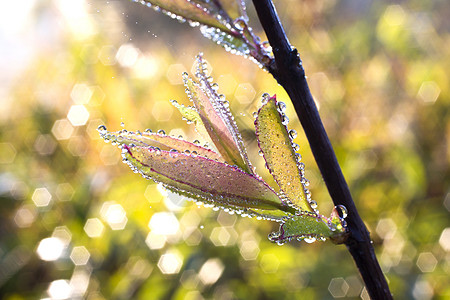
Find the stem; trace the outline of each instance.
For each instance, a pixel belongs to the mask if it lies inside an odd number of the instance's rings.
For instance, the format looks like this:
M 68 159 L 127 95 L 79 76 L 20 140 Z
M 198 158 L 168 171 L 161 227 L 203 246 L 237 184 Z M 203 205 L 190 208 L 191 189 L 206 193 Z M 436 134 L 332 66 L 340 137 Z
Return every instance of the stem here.
M 292 101 L 298 116 L 309 142 L 311 149 L 322 175 L 330 195 L 335 205 L 344 205 L 348 210 L 347 221 L 349 236 L 345 243 L 354 260 L 365 283 L 368 293 L 372 299 L 392 299 L 389 287 L 375 255 L 370 235 L 359 214 L 353 200 L 337 159 L 322 122 L 307 83 L 304 69 L 296 49 L 291 47 L 271 0 L 252 0 L 259 19 L 272 47 L 275 58 L 275 66 L 268 70 L 287 92 Z

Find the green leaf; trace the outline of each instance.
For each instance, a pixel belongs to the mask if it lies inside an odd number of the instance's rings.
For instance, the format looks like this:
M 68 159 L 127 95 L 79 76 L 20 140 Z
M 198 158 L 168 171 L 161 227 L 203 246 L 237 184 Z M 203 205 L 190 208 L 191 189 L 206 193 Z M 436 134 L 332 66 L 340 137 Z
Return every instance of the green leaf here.
M 346 224 L 344 220 L 345 216 L 339 216 L 338 210 L 342 211 L 343 207 L 342 206 L 334 207 L 330 219 L 322 215 L 310 212 L 299 212 L 294 216 L 283 221 L 278 232 L 274 232 L 269 235 L 269 239 L 274 242 L 281 244 L 294 239 L 299 240 L 304 240 L 309 243 L 319 240 L 323 241 L 329 238 L 335 243 L 344 243 L 348 235 L 346 229 Z
M 247 153 L 237 126 L 229 109 L 229 105 L 224 96 L 217 94 L 216 89 L 210 82 L 210 77 L 207 77 L 203 59 L 200 54 L 197 58 L 197 71 L 196 75 L 200 82 L 196 82 L 185 73 L 183 77 L 187 90 L 188 96 L 193 103 L 211 140 L 227 163 L 237 166 L 248 173 L 253 175 L 253 169 L 248 158 Z
M 181 104 L 180 104 L 175 100 L 171 100 L 172 105 L 174 105 L 179 111 L 185 120 L 189 123 L 193 123 L 195 126 L 196 131 L 206 140 L 210 140 L 208 132 L 205 127 L 201 118 L 199 114 L 195 108 L 189 106 L 187 107 Z
M 144 147 L 154 147 L 165 151 L 175 150 L 179 152 L 184 152 L 193 153 L 197 155 L 219 161 L 224 162 L 221 156 L 217 153 L 211 150 L 184 140 L 159 133 L 155 133 L 147 131 L 143 133 L 139 132 L 134 132 L 123 130 L 115 132 L 109 132 L 103 126 L 99 130 L 100 135 L 105 141 L 122 145 L 127 145 L 129 146 L 134 145 Z
M 273 177 L 284 194 L 295 206 L 304 211 L 314 211 L 307 199 L 304 184 L 305 180 L 299 167 L 299 163 L 286 127 L 283 123 L 285 116 L 278 111 L 276 97 L 274 96 L 267 101 L 259 110 L 255 121 L 256 133 L 259 147 L 262 152 L 268 168 Z
M 290 209 L 281 201 L 277 195 L 265 182 L 254 176 L 246 173 L 240 169 L 220 162 L 199 156 L 176 152 L 144 147 L 122 145 L 122 156 L 132 169 L 146 177 L 161 183 L 171 190 L 212 205 L 239 208 L 253 208 L 269 210 L 279 209 L 284 210 Z

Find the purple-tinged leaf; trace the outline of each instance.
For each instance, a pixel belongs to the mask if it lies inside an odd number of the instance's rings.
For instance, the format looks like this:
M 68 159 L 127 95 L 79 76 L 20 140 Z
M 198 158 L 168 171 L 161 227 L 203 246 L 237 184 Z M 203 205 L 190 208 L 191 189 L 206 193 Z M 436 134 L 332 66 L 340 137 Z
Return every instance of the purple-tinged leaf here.
M 259 110 L 255 121 L 256 133 L 259 147 L 263 154 L 267 167 L 283 193 L 294 206 L 304 211 L 308 211 L 315 212 L 311 206 L 306 195 L 304 184 L 305 180 L 299 167 L 299 163 L 286 127 L 283 123 L 284 116 L 278 110 L 275 96 L 267 100 Z
M 146 177 L 161 183 L 170 190 L 213 205 L 243 209 L 254 208 L 268 210 L 273 210 L 277 209 L 291 211 L 292 209 L 284 204 L 277 195 L 264 181 L 237 168 L 208 158 L 171 151 L 160 150 L 152 147 L 148 148 L 137 146 L 122 145 L 122 156 L 132 169 Z
M 103 126 L 99 130 L 101 137 L 106 141 L 120 146 L 125 145 L 129 146 L 134 145 L 144 147 L 152 147 L 167 151 L 174 150 L 181 152 L 192 153 L 192 154 L 223 162 L 224 161 L 218 153 L 195 144 L 173 137 L 163 134 L 149 132 L 147 131 L 143 133 L 139 132 L 131 132 L 124 130 L 116 132 L 109 132 Z
M 211 85 L 210 80 L 207 76 L 203 60 L 200 54 L 197 58 L 197 71 L 196 75 L 199 80 L 198 84 L 184 73 L 184 81 L 187 88 L 188 94 L 200 116 L 202 122 L 215 146 L 226 162 L 237 166 L 248 173 L 253 174 L 253 168 L 250 163 L 239 131 L 232 115 L 229 109 L 229 105 L 224 96 L 217 93 L 215 88 Z

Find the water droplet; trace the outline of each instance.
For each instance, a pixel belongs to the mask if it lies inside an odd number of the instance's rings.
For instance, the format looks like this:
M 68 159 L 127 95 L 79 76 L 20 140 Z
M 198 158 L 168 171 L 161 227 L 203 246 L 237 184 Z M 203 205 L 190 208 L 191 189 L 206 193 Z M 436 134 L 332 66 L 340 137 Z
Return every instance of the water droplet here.
M 107 130 L 107 129 L 105 125 L 102 125 L 98 126 L 97 130 L 100 132 L 108 131 Z
M 245 29 L 246 25 L 246 24 L 245 20 L 241 18 L 237 18 L 233 23 L 237 30 L 242 31 Z
M 257 118 L 258 114 L 257 112 L 253 112 L 252 115 L 255 119 Z
M 125 123 L 123 122 L 121 122 L 120 125 L 121 127 L 125 127 Z
M 161 129 L 162 130 L 158 130 L 157 133 L 161 135 L 165 135 L 165 131 Z
M 175 155 L 179 152 L 175 149 L 171 149 L 169 153 L 169 155 L 173 158 L 177 156 Z
M 311 208 L 316 209 L 317 207 L 318 206 L 316 201 L 314 200 L 310 200 L 309 203 L 311 207 Z
M 292 129 L 290 130 L 289 131 L 289 136 L 291 140 L 292 138 L 292 140 L 296 138 L 297 137 L 297 133 L 296 130 Z
M 194 139 L 193 144 L 198 145 L 200 145 L 200 141 L 199 140 L 195 140 Z
M 346 218 L 348 214 L 348 212 L 347 208 L 343 205 L 337 205 L 339 206 L 335 206 L 335 208 L 338 212 L 340 217 L 342 218 Z
M 287 125 L 289 122 L 289 118 L 285 115 L 283 114 L 281 117 L 281 121 L 283 125 Z
M 213 83 L 212 85 L 211 83 L 211 88 L 215 91 L 217 91 L 219 87 L 217 83 Z
M 192 151 L 191 154 L 192 157 L 197 157 L 198 154 L 197 151 Z
M 300 146 L 298 144 L 294 143 L 292 143 L 292 147 L 295 152 L 300 150 Z
M 263 105 L 267 104 L 270 98 L 270 95 L 267 93 L 263 93 L 262 96 L 261 102 Z
M 305 237 L 303 240 L 307 243 L 312 243 L 316 241 L 316 238 L 314 237 Z
M 190 153 L 190 150 L 186 150 L 183 152 L 187 155 L 191 154 Z
M 152 133 L 152 130 L 148 128 L 147 129 L 146 128 L 144 132 L 147 133 Z
M 269 53 L 272 52 L 272 48 L 269 42 L 268 41 L 264 41 L 261 45 L 264 50 Z
M 258 152 L 259 156 L 263 156 L 264 154 L 262 150 L 259 150 Z
M 277 110 L 281 113 L 283 113 L 286 109 L 286 104 L 283 102 L 278 102 L 277 105 Z

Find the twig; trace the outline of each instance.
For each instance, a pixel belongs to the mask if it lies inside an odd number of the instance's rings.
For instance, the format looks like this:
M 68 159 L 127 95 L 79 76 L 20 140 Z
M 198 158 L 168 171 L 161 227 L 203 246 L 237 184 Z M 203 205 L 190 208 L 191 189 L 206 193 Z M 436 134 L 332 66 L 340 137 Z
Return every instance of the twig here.
M 376 258 L 368 230 L 359 215 L 340 167 L 322 122 L 305 78 L 305 72 L 296 49 L 291 47 L 271 0 L 253 0 L 259 19 L 271 45 L 274 53 L 276 66 L 268 69 L 278 82 L 287 92 L 293 103 L 294 107 L 308 139 L 311 149 L 327 187 L 330 195 L 335 205 L 344 205 L 348 210 L 348 215 L 346 219 L 350 235 L 345 243 L 355 262 L 365 283 L 367 291 L 372 299 L 392 299 L 387 282 Z

